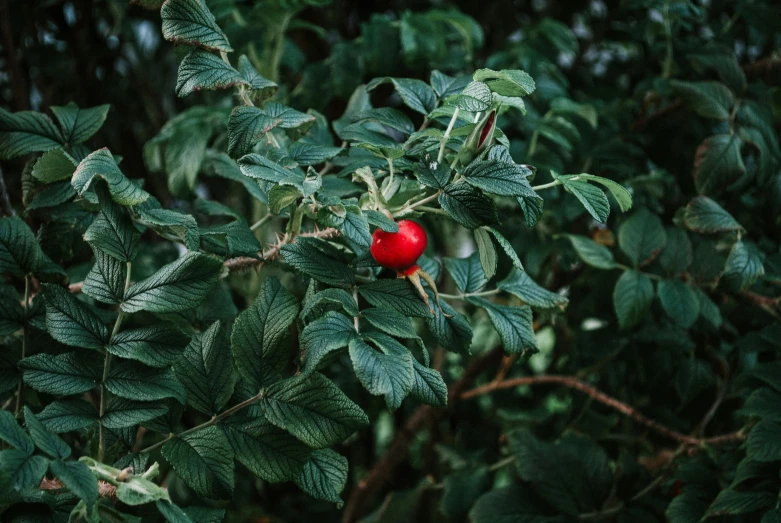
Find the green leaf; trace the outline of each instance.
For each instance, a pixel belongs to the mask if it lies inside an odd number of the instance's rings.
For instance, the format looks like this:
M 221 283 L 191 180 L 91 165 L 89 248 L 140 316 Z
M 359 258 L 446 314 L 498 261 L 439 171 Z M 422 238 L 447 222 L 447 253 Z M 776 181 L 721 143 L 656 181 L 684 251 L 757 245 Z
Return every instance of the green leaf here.
M 225 516 L 225 510 L 212 508 L 194 506 L 190 506 L 184 511 L 194 523 L 222 523 Z
M 411 283 L 403 279 L 394 278 L 374 281 L 358 287 L 360 295 L 375 307 L 392 309 L 405 316 L 412 317 L 428 317 L 430 312 L 422 299 Z
M 731 109 L 734 104 L 734 97 L 732 92 L 724 85 L 720 83 L 711 81 L 697 82 L 687 82 L 672 80 L 670 84 L 673 90 L 684 99 L 691 109 L 699 115 L 705 118 L 710 118 L 724 120 L 729 118 Z
M 609 215 L 610 209 L 609 201 L 603 191 L 599 188 L 586 182 L 574 180 L 564 176 L 560 176 L 555 179 L 561 181 L 566 190 L 575 196 L 580 202 L 589 214 L 597 221 L 601 223 L 605 223 Z M 578 178 L 578 175 L 573 176 Z
M 557 516 L 549 516 L 550 510 L 540 500 L 531 487 L 523 484 L 515 484 L 511 486 L 491 490 L 479 498 L 470 511 L 470 522 L 477 523 L 557 523 L 563 520 Z
M 21 111 L 12 113 L 0 108 L 0 159 L 6 160 L 36 152 L 46 151 L 60 147 L 65 141 L 60 131 L 46 115 L 32 111 Z
M 317 144 L 299 141 L 291 145 L 288 151 L 289 156 L 300 165 L 311 166 L 321 164 L 332 159 L 341 153 L 344 149 L 340 147 L 334 147 L 324 146 Z
M 384 335 L 374 334 L 368 334 L 368 338 L 375 342 L 382 352 L 373 348 L 362 339 L 357 337 L 351 340 L 349 347 L 349 352 L 357 378 L 370 394 L 377 395 L 384 395 L 389 409 L 396 410 L 412 389 L 414 384 L 414 374 L 412 366 L 413 359 L 410 352 L 403 346 L 391 338 Z
M 132 475 L 123 481 L 118 483 L 115 493 L 118 500 L 128 505 L 133 506 L 143 505 L 154 501 L 163 500 L 169 500 L 168 490 L 140 476 Z
M 164 415 L 168 412 L 168 407 L 165 402 L 156 401 L 154 402 L 147 402 L 135 401 L 119 398 L 112 398 L 109 403 L 108 407 L 101 419 L 104 426 L 109 429 L 120 429 L 137 425 L 151 420 Z
M 523 266 L 515 250 L 508 240 L 498 231 L 491 227 L 485 227 L 486 230 L 492 234 L 497 242 L 511 260 L 515 268 L 522 271 L 524 270 Z
M 512 307 L 497 305 L 482 298 L 476 297 L 470 297 L 466 299 L 472 304 L 485 309 L 502 342 L 506 354 L 520 354 L 523 359 L 538 352 L 536 341 L 532 324 L 532 309 L 527 306 L 518 306 Z
M 168 500 L 157 500 L 155 504 L 158 510 L 167 522 L 172 523 L 196 523 L 186 512 L 177 505 Z
M 209 52 L 195 48 L 183 59 L 179 67 L 176 86 L 176 96 L 183 98 L 196 91 L 228 89 L 240 85 L 246 85 L 245 81 L 238 71 L 219 57 Z
M 684 328 L 688 328 L 692 326 L 699 315 L 699 300 L 697 295 L 690 286 L 679 280 L 662 280 L 658 286 L 658 294 L 663 308 L 670 318 L 677 324 Z
M 207 7 L 203 0 L 168 0 L 163 5 L 161 10 L 162 24 L 162 32 L 165 39 L 176 44 L 193 45 L 212 50 L 228 52 L 233 51 L 227 39 L 217 24 L 214 17 Z
M 708 506 L 708 502 L 703 500 L 695 493 L 682 492 L 682 494 L 674 498 L 667 508 L 665 515 L 667 519 L 670 523 L 697 523 L 701 521 Z
M 748 435 L 746 446 L 748 455 L 752 460 L 760 462 L 773 462 L 781 460 L 781 424 L 770 421 L 763 420 L 751 429 Z
M 440 98 L 445 98 L 448 96 L 456 94 L 462 91 L 471 79 L 467 76 L 452 77 L 437 70 L 432 70 L 430 78 L 430 83 L 434 90 Z
M 348 346 L 349 342 L 356 336 L 355 328 L 352 320 L 337 312 L 330 311 L 306 325 L 302 331 L 300 337 L 301 348 L 304 355 L 304 363 L 301 375 L 307 376 L 316 371 L 320 362 L 330 353 Z
M 339 304 L 349 316 L 358 316 L 359 312 L 353 296 L 344 289 L 328 288 L 314 294 L 315 295 L 311 297 L 306 298 L 304 306 L 300 315 L 301 318 L 307 318 L 316 307 L 322 307 L 324 302 L 331 304 Z
M 304 113 L 283 105 L 277 102 L 267 102 L 263 110 L 267 114 L 273 118 L 283 120 L 279 127 L 286 129 L 291 129 L 303 127 L 307 130 L 314 124 L 315 120 L 314 116 Z
M 781 523 L 781 509 L 774 509 L 767 512 L 763 517 L 760 523 Z
M 739 290 L 748 288 L 765 275 L 765 270 L 758 249 L 752 244 L 742 241 L 738 241 L 733 246 L 729 253 L 724 270 L 723 278 L 728 287 Z
M 127 290 L 122 308 L 126 312 L 136 312 L 142 310 L 159 313 L 176 312 L 196 307 L 204 301 L 213 287 L 217 282 L 223 269 L 222 263 L 213 257 L 198 253 L 190 252 L 175 261 L 164 266 L 145 280 L 136 283 Z
M 239 219 L 223 224 L 201 229 L 199 233 L 201 240 L 204 249 L 215 253 L 220 256 L 229 258 L 243 256 L 256 257 L 262 248 L 253 232 L 243 219 Z
M 94 250 L 99 250 L 121 262 L 133 261 L 138 252 L 140 235 L 126 211 L 123 207 L 112 200 L 105 185 L 99 183 L 96 188 L 101 207 L 101 212 L 88 228 L 84 235 L 84 239 L 92 245 Z
M 223 431 L 213 425 L 191 433 L 179 436 L 167 442 L 162 448 L 162 454 L 182 479 L 189 486 L 200 496 L 212 499 L 231 499 L 234 489 L 234 470 L 233 451 Z
M 693 250 L 691 242 L 687 233 L 682 229 L 674 227 L 667 227 L 666 232 L 667 242 L 659 258 L 660 265 L 668 274 L 675 275 L 685 273 L 691 264 L 693 257 Z
M 254 475 L 266 481 L 273 482 L 280 482 L 293 480 L 301 474 L 310 455 L 311 451 L 307 446 L 283 430 L 276 427 L 263 418 L 232 418 L 226 422 L 222 422 L 221 426 L 235 454 L 237 460 L 250 470 Z
M 632 270 L 626 270 L 617 281 L 613 293 L 613 305 L 621 328 L 626 329 L 637 325 L 644 318 L 650 307 L 654 297 L 654 291 L 653 284 L 647 276 L 640 272 Z
M 38 489 L 48 469 L 49 464 L 49 460 L 43 456 L 37 455 L 31 455 L 21 451 L 12 449 L 0 451 L 0 482 L 6 490 L 3 497 L 6 498 L 23 491 L 27 489 Z M 9 487 L 16 492 L 12 493 L 7 491 Z
M 516 196 L 535 197 L 536 193 L 532 189 L 527 179 L 533 172 L 525 166 L 513 163 L 495 160 L 484 160 L 470 163 L 463 172 L 464 180 L 468 183 L 488 193 L 506 196 Z
M 442 208 L 459 224 L 469 229 L 475 229 L 483 225 L 491 225 L 498 222 L 498 216 L 494 203 L 479 190 L 462 181 L 445 186 L 443 194 L 439 196 L 438 200 Z
M 323 448 L 341 442 L 355 431 L 368 425 L 369 421 L 365 413 L 351 401 L 329 380 L 320 374 L 315 373 L 307 377 L 296 377 L 277 382 L 269 387 L 261 401 L 262 407 L 268 418 L 273 424 L 286 430 L 302 441 L 315 448 Z
M 485 83 L 494 92 L 502 96 L 519 97 L 525 96 L 531 94 L 535 89 L 535 84 L 532 78 L 526 72 L 519 70 L 508 70 L 494 71 L 490 69 L 479 69 L 473 75 L 473 80 Z
M 25 405 L 24 412 L 25 422 L 31 437 L 35 443 L 36 447 L 51 457 L 57 459 L 65 459 L 69 457 L 71 453 L 71 448 L 59 437 L 48 430 L 35 416 L 29 408 Z
M 355 251 L 359 252 L 370 246 L 372 241 L 368 220 L 359 207 L 355 206 L 348 206 L 344 222 L 338 227 L 344 237 Z
M 631 261 L 635 267 L 642 267 L 655 259 L 666 245 L 667 239 L 665 231 L 660 218 L 645 209 L 639 209 L 628 220 L 621 225 L 618 236 L 619 247 Z
M 94 349 L 102 349 L 109 338 L 109 333 L 107 328 L 93 311 L 73 296 L 70 292 L 58 286 L 51 284 L 43 284 L 43 293 L 46 303 L 46 326 L 49 333 L 55 340 L 71 346 Z
M 212 169 L 212 175 L 242 184 L 249 194 L 255 199 L 264 203 L 268 203 L 266 191 L 261 188 L 257 180 L 244 175 L 237 162 L 224 153 L 217 153 L 213 151 L 209 151 L 209 159 Z
M 707 513 L 708 517 L 715 516 L 721 517 L 731 515 L 754 513 L 759 511 L 763 511 L 775 505 L 778 498 L 776 494 L 765 492 L 741 492 L 730 489 L 726 489 L 721 491 L 717 497 L 709 507 Z
M 331 255 L 325 241 L 315 238 L 298 237 L 295 243 L 284 245 L 280 250 L 285 262 L 306 275 L 328 285 L 346 288 L 355 284 L 355 276 L 353 271 L 346 265 Z
M 491 237 L 486 228 L 482 227 L 474 230 L 474 236 L 479 261 L 483 274 L 488 281 L 495 275 L 498 261 L 498 257 L 493 243 Z
M 426 367 L 417 361 L 413 359 L 414 383 L 409 395 L 422 403 L 436 407 L 443 408 L 447 406 L 448 394 L 448 389 L 441 375 L 437 370 Z
M 468 353 L 471 346 L 473 335 L 472 329 L 466 317 L 454 309 L 446 302 L 440 299 L 441 311 L 439 307 L 435 307 L 433 316 L 429 314 L 426 317 L 426 323 L 428 328 L 434 336 L 439 344 L 449 351 L 456 352 Z M 430 303 L 434 298 L 433 292 L 428 291 Z
M 99 496 L 98 483 L 96 478 L 84 463 L 77 461 L 69 461 L 65 462 L 58 460 L 50 462 L 49 469 L 51 474 L 62 482 L 66 488 L 67 488 L 80 499 L 84 500 L 89 508 L 92 506 Z
M 533 227 L 539 220 L 542 216 L 543 212 L 543 199 L 537 196 L 533 197 L 519 197 L 517 200 L 524 214 L 525 222 L 527 227 Z
M 83 400 L 77 399 L 72 400 L 59 400 L 49 403 L 37 416 L 41 423 L 49 430 L 55 433 L 61 433 L 75 431 L 85 428 L 92 425 L 98 421 L 98 411 L 94 405 Z
M 479 497 L 490 487 L 490 471 L 484 467 L 476 468 L 468 465 L 465 467 L 457 470 L 446 476 L 443 482 L 444 486 L 441 503 L 441 510 L 448 519 L 461 520 L 466 516 Z
M 279 215 L 289 206 L 304 196 L 300 192 L 295 186 L 279 186 L 279 185 L 272 188 L 269 193 L 269 211 L 273 214 Z
M 686 207 L 684 215 L 684 221 L 686 225 L 690 230 L 701 233 L 713 233 L 735 231 L 741 230 L 742 226 L 734 219 L 735 218 L 713 200 L 705 196 L 698 196 L 691 201 Z
M 185 391 L 170 368 L 158 369 L 147 367 L 131 361 L 119 363 L 113 368 L 104 384 L 107 390 L 116 395 L 123 398 L 144 401 L 154 401 L 172 397 L 184 405 L 186 395 Z
M 218 414 L 227 403 L 233 393 L 234 383 L 232 358 L 226 337 L 222 334 L 220 321 L 216 321 L 204 332 L 195 334 L 181 357 L 175 362 L 174 369 L 187 394 L 187 400 L 189 405 L 206 414 L 213 415 Z
M 0 413 L 0 439 L 26 455 L 32 455 L 35 449 L 34 448 L 33 440 L 29 437 L 19 425 L 13 414 L 3 409 Z
M 414 165 L 413 172 L 418 181 L 426 186 L 438 189 L 444 189 L 448 184 L 451 177 L 451 170 L 445 162 L 438 163 L 427 158 Z
M 253 98 L 260 102 L 272 96 L 279 89 L 277 84 L 261 76 L 258 72 L 252 65 L 249 59 L 244 55 L 240 55 L 238 62 L 238 70 L 248 85 L 249 89 L 255 91 Z
M 33 271 L 38 261 L 39 249 L 34 235 L 27 224 L 17 216 L 0 218 L 0 273 L 9 273 L 16 276 L 23 276 Z
M 746 168 L 741 155 L 741 140 L 737 134 L 717 134 L 704 140 L 696 152 L 694 164 L 694 179 L 697 190 L 700 194 L 720 194 L 732 182 L 745 174 Z
M 299 309 L 298 301 L 293 294 L 283 287 L 277 278 L 271 277 L 264 281 L 253 304 L 239 315 L 234 325 L 231 337 L 232 352 L 238 369 L 254 391 L 269 385 L 283 369 L 289 350 L 282 344 L 289 333 L 289 328 L 297 316 Z
M 62 149 L 54 149 L 43 154 L 35 163 L 32 170 L 33 177 L 44 183 L 51 183 L 63 180 L 70 179 L 75 171 L 78 164 L 75 160 Z
M 0 336 L 5 336 L 10 335 L 24 328 L 25 316 L 24 310 L 21 305 L 18 296 L 14 296 L 0 295 Z
M 238 106 L 231 112 L 228 123 L 228 154 L 234 157 L 242 156 L 250 152 L 253 148 L 263 137 L 269 131 L 282 123 L 282 119 L 271 117 L 256 107 L 250 106 Z
M 405 135 L 409 135 L 415 131 L 415 127 L 411 120 L 402 112 L 396 109 L 388 107 L 381 107 L 383 108 L 367 109 L 357 114 L 352 117 L 352 122 L 356 123 L 367 121 L 377 122 L 392 129 L 396 130 Z
M 458 289 L 463 293 L 473 293 L 479 291 L 487 283 L 488 279 L 481 264 L 481 258 L 477 252 L 465 258 L 445 258 L 444 261 L 445 268 L 453 279 Z
M 698 296 L 700 308 L 700 316 L 713 326 L 713 327 L 718 328 L 722 325 L 723 321 L 720 309 L 706 293 L 698 287 L 694 289 Z
M 372 326 L 390 335 L 402 338 L 413 339 L 419 338 L 413 326 L 411 319 L 392 309 L 382 308 L 369 308 L 362 311 L 362 315 Z
M 481 82 L 472 81 L 457 95 L 450 97 L 447 101 L 448 105 L 453 105 L 464 111 L 475 112 L 480 112 L 488 110 L 492 104 L 492 93 L 490 88 L 485 84 Z
M 126 206 L 137 205 L 147 200 L 150 195 L 126 177 L 118 167 L 112 155 L 107 148 L 102 148 L 90 154 L 80 162 L 71 179 L 71 183 L 78 194 L 82 196 L 88 191 L 97 180 L 101 179 L 105 180 L 112 198 L 116 203 Z
M 173 326 L 165 323 L 157 323 L 157 324 L 135 329 L 121 331 L 113 336 L 105 349 L 110 353 L 123 358 L 137 361 L 153 367 L 161 368 L 168 367 L 179 359 L 184 349 L 190 341 L 189 337 Z
M 526 304 L 532 307 L 543 309 L 559 308 L 563 310 L 569 302 L 567 298 L 559 294 L 549 291 L 535 283 L 526 272 L 514 268 L 506 278 L 497 284 L 498 288 L 514 295 L 520 299 Z
M 110 106 L 106 104 L 84 109 L 80 109 L 73 101 L 64 106 L 51 106 L 51 109 L 60 124 L 65 143 L 70 145 L 82 143 L 96 133 L 102 126 L 106 119 Z
M 200 246 L 200 234 L 196 220 L 192 215 L 186 214 L 172 210 L 164 209 L 143 209 L 136 207 L 135 212 L 134 221 L 142 225 L 149 227 L 162 237 L 182 244 L 189 250 L 198 250 Z
M 344 490 L 348 476 L 348 462 L 345 457 L 330 449 L 320 449 L 312 452 L 299 475 L 294 480 L 299 488 L 315 498 L 335 503 L 339 509 L 343 502 L 339 494 Z
M 102 375 L 102 361 L 87 352 L 75 352 L 54 356 L 47 354 L 39 354 L 25 358 L 19 362 L 19 368 L 23 370 L 25 383 L 37 391 L 57 395 L 71 395 L 83 393 L 97 386 Z
M 35 191 L 26 207 L 26 211 L 51 207 L 55 207 L 66 202 L 76 196 L 76 192 L 72 187 L 69 181 L 62 181 L 41 187 Z
M 92 268 L 85 278 L 83 283 L 82 290 L 83 293 L 100 302 L 110 304 L 117 304 L 122 301 L 127 270 L 127 264 L 120 261 L 109 255 L 97 247 L 93 247 L 96 261 Z
M 683 406 L 693 400 L 699 393 L 713 386 L 714 382 L 714 375 L 708 362 L 696 359 L 689 359 L 682 362 L 678 368 L 675 381 L 675 388 Z
M 615 267 L 615 260 L 612 253 L 607 247 L 603 246 L 584 236 L 570 235 L 566 235 L 579 257 L 588 265 L 601 269 L 611 269 Z
M 586 180 L 591 182 L 600 184 L 607 188 L 615 199 L 618 204 L 621 211 L 626 212 L 632 207 L 633 203 L 631 194 L 621 185 L 611 180 L 606 178 L 585 173 L 575 175 L 571 175 L 581 180 Z
M 436 106 L 436 95 L 431 87 L 423 81 L 415 79 L 384 77 L 386 78 L 376 78 L 367 84 L 366 91 L 370 91 L 382 83 L 391 82 L 399 96 L 406 105 L 417 112 L 426 115 L 432 111 Z

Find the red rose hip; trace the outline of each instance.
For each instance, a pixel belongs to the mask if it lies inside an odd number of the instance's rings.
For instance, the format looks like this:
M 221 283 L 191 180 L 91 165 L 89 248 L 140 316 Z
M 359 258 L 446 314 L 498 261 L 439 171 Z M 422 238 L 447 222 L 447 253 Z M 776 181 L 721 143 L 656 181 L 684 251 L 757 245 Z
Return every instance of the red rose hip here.
M 409 220 L 398 220 L 399 232 L 388 232 L 378 229 L 373 233 L 370 251 L 374 259 L 383 267 L 400 271 L 406 271 L 415 267 L 418 260 L 425 250 L 427 243 L 427 237 L 423 228 L 416 222 Z

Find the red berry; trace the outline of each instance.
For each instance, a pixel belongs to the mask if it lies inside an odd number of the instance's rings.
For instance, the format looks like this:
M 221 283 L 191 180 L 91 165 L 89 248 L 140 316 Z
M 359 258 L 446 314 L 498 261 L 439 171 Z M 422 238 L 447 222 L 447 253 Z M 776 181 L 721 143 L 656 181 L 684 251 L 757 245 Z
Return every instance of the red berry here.
M 414 266 L 425 250 L 427 243 L 426 233 L 418 223 L 408 220 L 398 221 L 399 231 L 395 233 L 391 232 L 386 232 L 378 228 L 374 233 L 370 251 L 374 259 L 383 267 L 403 271 Z

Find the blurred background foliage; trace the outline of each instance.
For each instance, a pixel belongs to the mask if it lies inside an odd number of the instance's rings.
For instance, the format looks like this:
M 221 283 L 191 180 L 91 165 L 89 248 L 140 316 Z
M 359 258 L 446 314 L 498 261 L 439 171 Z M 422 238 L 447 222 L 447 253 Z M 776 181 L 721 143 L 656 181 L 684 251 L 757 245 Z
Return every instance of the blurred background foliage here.
M 300 110 L 315 109 L 332 122 L 342 116 L 358 86 L 380 76 L 427 78 L 433 68 L 457 77 L 481 67 L 523 69 L 535 79 L 538 89 L 527 100 L 525 117 L 514 111 L 503 114 L 498 125 L 509 138 L 514 159 L 537 166 L 536 184 L 551 181 L 550 173 L 593 173 L 622 183 L 634 193 L 634 213 L 613 216 L 606 226 L 595 222 L 572 195 L 553 188 L 538 224 L 529 228 L 516 206 L 504 208 L 502 229 L 537 282 L 570 298 L 567 311 L 549 310 L 535 316 L 540 354 L 512 368 L 509 375 L 550 373 L 587 377 L 602 390 L 679 432 L 723 434 L 760 420 L 766 433 L 743 446 L 695 449 L 680 455 L 673 443 L 573 390 L 552 387 L 505 391 L 455 403 L 445 417 L 432 417 L 429 430 L 411 438 L 409 458 L 392 471 L 361 513 L 376 510 L 366 521 L 464 521 L 470 512 L 477 522 L 594 520 L 695 522 L 709 515 L 721 521 L 781 521 L 778 509 L 781 376 L 777 361 L 781 343 L 779 320 L 781 178 L 777 128 L 781 117 L 781 9 L 776 2 L 753 0 L 512 0 L 445 2 L 414 0 L 341 1 L 285 0 L 206 0 L 235 49 L 246 54 L 261 73 L 281 85 L 277 99 Z M 158 0 L 0 1 L 0 104 L 10 110 L 39 110 L 73 101 L 82 108 L 110 102 L 111 110 L 101 133 L 91 139 L 91 148 L 106 146 L 123 158 L 123 171 L 135 178 L 144 178 L 148 189 L 170 207 L 187 206 L 187 185 L 246 214 L 258 213 L 242 187 L 211 176 L 207 150 L 224 137 L 228 113 L 235 103 L 223 92 L 175 96 L 176 73 L 181 54 L 161 38 Z M 634 317 L 618 310 L 613 297 L 620 271 L 595 268 L 560 233 L 585 235 L 616 253 L 618 260 L 654 275 L 653 280 L 698 283 L 708 292 L 689 323 L 680 318 L 692 312 L 655 300 Z M 343 515 L 330 504 L 313 500 L 289 484 L 270 485 L 252 479 L 238 484 L 230 521 L 338 521 Z M 345 499 L 385 452 L 416 406 L 408 404 L 390 414 L 378 399 L 369 397 L 350 379 L 339 385 L 367 411 L 374 427 L 345 448 L 352 469 Z M 707 236 L 687 226 L 684 208 L 697 194 L 711 196 L 739 222 L 743 230 Z M 639 224 L 665 236 L 640 261 L 620 254 L 621 230 Z M 473 250 L 470 238 L 431 220 L 434 249 L 440 254 L 464 256 Z M 731 92 L 728 118 L 717 117 L 688 83 L 717 80 Z M 492 352 L 500 344 L 486 317 L 476 317 L 472 358 Z M 732 247 L 742 240 L 748 247 L 754 272 L 723 272 Z M 21 201 L 24 193 L 18 162 L 1 162 L 11 201 Z M 502 520 L 498 509 L 517 503 L 551 515 Z M 443 372 L 448 383 L 461 377 L 470 359 L 448 353 Z M 739 146 L 718 151 L 708 137 L 740 134 Z M 231 276 L 237 304 L 253 295 L 241 289 L 250 275 Z M 396 102 L 388 85 L 371 91 L 378 105 Z M 529 467 L 502 467 L 509 446 Z M 501 491 L 519 476 L 538 490 Z M 205 117 L 186 110 L 198 104 L 225 109 Z M 185 500 L 189 492 L 175 480 L 168 488 Z M 59 261 L 91 257 L 89 253 L 61 253 Z M 190 180 L 180 192 L 173 176 Z M 477 381 L 490 383 L 492 370 Z

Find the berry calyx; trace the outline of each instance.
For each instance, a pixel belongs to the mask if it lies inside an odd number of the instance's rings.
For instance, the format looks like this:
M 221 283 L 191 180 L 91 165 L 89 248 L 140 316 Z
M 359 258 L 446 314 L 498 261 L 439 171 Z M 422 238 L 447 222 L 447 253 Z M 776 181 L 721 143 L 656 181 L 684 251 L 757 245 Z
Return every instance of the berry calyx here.
M 427 243 L 427 238 L 424 229 L 416 222 L 409 220 L 400 220 L 398 224 L 399 228 L 398 232 L 388 232 L 378 229 L 372 235 L 371 253 L 374 259 L 383 267 L 400 271 L 404 271 L 412 268 L 425 250 Z

